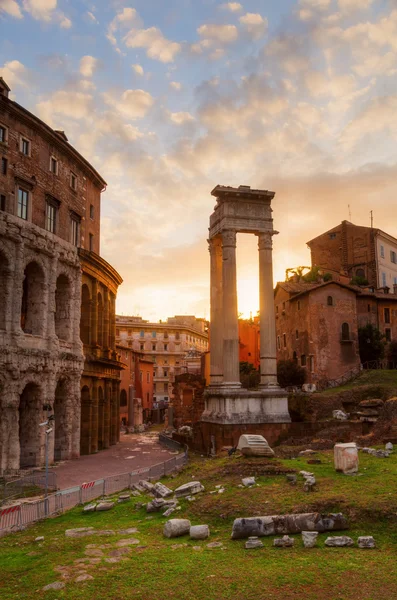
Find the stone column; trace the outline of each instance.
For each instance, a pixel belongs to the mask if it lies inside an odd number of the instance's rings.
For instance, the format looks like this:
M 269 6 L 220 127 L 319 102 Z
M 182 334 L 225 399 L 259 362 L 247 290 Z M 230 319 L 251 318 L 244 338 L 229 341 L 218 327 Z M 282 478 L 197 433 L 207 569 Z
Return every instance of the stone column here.
M 226 230 L 222 232 L 222 249 L 223 259 L 222 274 L 223 296 L 223 384 L 226 386 L 241 387 L 239 371 L 239 348 L 238 325 L 237 291 L 236 272 L 236 231 L 232 230 Z
M 276 332 L 273 287 L 272 248 L 272 236 L 278 232 L 272 231 L 258 234 L 259 262 L 259 281 L 260 303 L 260 364 L 261 378 L 260 385 L 266 387 L 278 387 L 277 376 L 276 343 Z
M 222 282 L 222 238 L 218 236 L 209 240 L 210 262 L 210 267 L 211 271 L 210 276 L 210 303 L 211 307 L 210 326 L 210 385 L 217 386 L 223 382 L 223 313 Z
M 103 329 L 103 348 L 108 349 L 110 344 L 109 341 L 109 327 L 110 325 L 109 321 L 110 309 L 110 305 L 109 292 L 107 288 L 105 288 L 104 293 L 104 306 Z

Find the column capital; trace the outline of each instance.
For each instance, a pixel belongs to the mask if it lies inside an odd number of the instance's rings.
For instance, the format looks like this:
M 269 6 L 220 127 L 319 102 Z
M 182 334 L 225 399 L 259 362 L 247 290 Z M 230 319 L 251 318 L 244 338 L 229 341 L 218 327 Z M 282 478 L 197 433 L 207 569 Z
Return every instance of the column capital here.
M 273 235 L 276 235 L 280 232 L 276 231 L 272 230 L 273 231 L 268 231 L 259 233 L 258 236 L 258 247 L 259 251 L 264 250 L 272 250 L 273 245 L 272 240 Z
M 223 247 L 236 247 L 237 233 L 235 230 L 223 230 L 221 236 L 222 234 L 222 239 Z

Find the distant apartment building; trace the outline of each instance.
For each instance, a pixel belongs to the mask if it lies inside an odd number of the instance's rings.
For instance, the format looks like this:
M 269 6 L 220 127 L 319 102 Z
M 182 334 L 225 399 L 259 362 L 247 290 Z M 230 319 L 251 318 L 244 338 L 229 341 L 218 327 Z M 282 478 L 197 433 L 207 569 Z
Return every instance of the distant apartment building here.
M 146 421 L 151 420 L 153 407 L 154 369 L 154 363 L 152 359 L 139 352 L 134 351 L 132 348 L 122 344 L 117 344 L 117 350 L 120 355 L 124 368 L 120 376 L 121 380 L 120 387 L 120 423 L 127 426 L 140 425 Z
M 131 316 L 116 316 L 116 338 L 119 345 L 126 346 L 150 359 L 154 364 L 153 409 L 162 409 L 173 396 L 172 386 L 176 375 L 186 372 L 189 364 L 198 362 L 196 355 L 208 351 L 207 321 L 193 316 L 176 316 L 168 319 L 164 322 L 151 323 L 139 317 Z
M 357 277 L 367 279 L 369 285 L 375 288 L 383 288 L 387 287 L 393 290 L 393 286 L 397 285 L 397 239 L 379 229 L 355 225 L 346 220 L 342 223 L 306 243 L 310 249 L 312 266 L 318 266 L 325 270 L 336 273 L 345 272 L 350 278 Z

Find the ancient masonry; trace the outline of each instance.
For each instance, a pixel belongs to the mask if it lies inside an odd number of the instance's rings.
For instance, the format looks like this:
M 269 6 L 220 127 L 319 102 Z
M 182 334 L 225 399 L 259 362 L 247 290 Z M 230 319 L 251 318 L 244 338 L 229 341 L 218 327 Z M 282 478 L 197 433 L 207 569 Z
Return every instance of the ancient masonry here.
M 290 423 L 287 394 L 279 386 L 277 380 L 275 317 L 273 295 L 272 254 L 272 238 L 274 234 L 271 205 L 275 192 L 252 189 L 248 186 L 233 187 L 217 186 L 211 193 L 218 201 L 210 218 L 209 243 L 211 266 L 211 320 L 210 383 L 205 393 L 205 409 L 201 418 L 205 438 L 218 439 L 220 443 L 226 443 L 225 430 L 233 428 L 235 434 L 237 429 L 254 433 L 268 430 L 262 425 Z M 260 362 L 261 380 L 259 390 L 254 391 L 243 389 L 240 382 L 239 365 L 239 345 L 236 274 L 236 237 L 238 232 L 258 235 L 260 298 Z

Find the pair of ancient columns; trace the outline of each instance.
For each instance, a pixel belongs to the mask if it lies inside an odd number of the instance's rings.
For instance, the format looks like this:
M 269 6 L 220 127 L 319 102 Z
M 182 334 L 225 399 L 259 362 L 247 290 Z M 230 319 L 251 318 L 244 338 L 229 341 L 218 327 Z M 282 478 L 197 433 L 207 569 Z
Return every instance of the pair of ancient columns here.
M 222 386 L 229 388 L 240 388 L 238 314 L 237 297 L 236 258 L 236 238 L 237 232 L 233 230 L 225 230 L 209 240 L 209 246 L 211 261 L 211 290 L 210 294 L 211 308 L 210 343 L 210 384 L 217 387 Z M 259 263 L 260 323 L 260 368 L 261 374 L 260 387 L 278 387 L 277 378 L 276 347 L 276 335 L 273 294 L 272 237 L 276 231 L 258 233 Z

